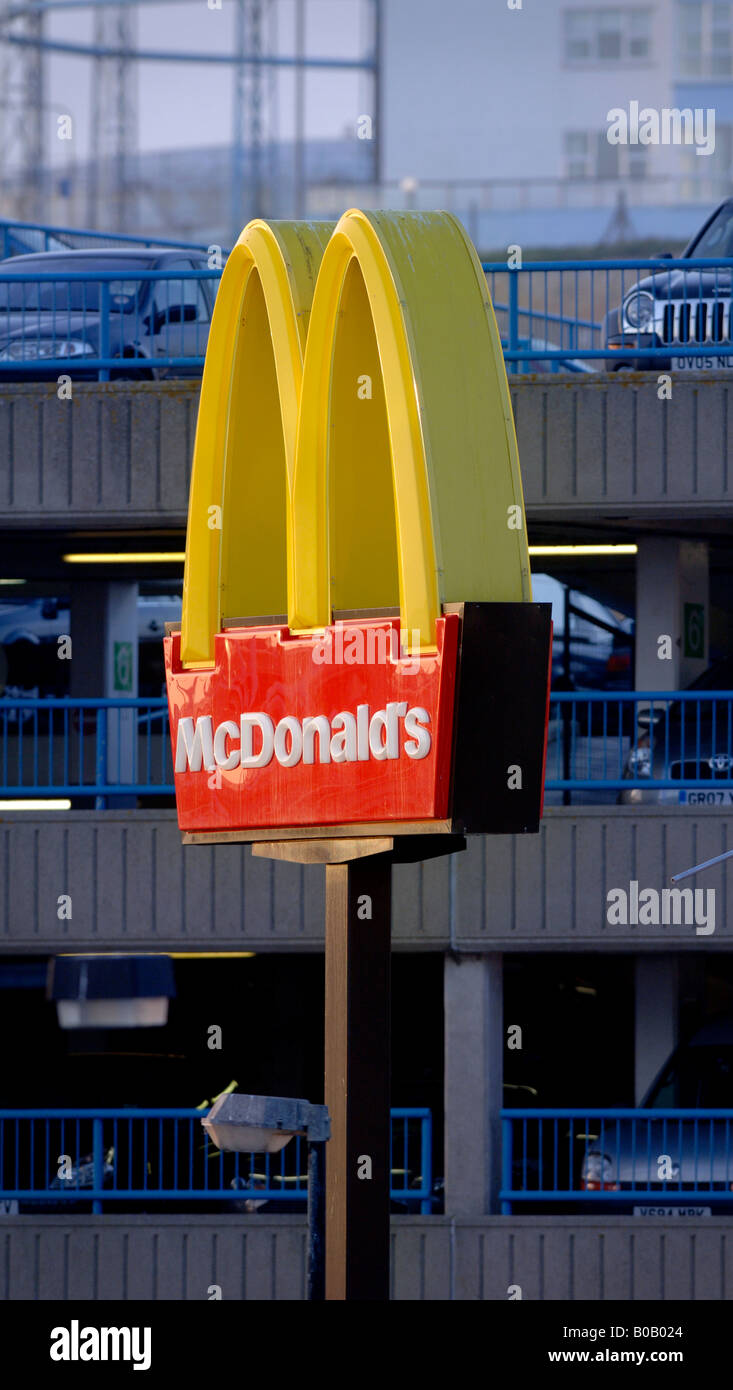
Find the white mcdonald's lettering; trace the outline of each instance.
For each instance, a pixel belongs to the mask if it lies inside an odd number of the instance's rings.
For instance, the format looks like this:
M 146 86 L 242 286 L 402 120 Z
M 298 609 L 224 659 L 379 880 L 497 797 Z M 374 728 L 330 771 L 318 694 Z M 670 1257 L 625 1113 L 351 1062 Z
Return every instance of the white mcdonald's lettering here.
M 212 719 L 209 715 L 200 717 L 195 721 L 191 718 L 181 718 L 178 727 L 175 766 L 175 772 L 185 771 L 187 766 L 192 771 L 199 771 L 203 765 L 208 771 L 214 766 L 214 755 L 212 731 Z
M 301 719 L 287 714 L 276 723 L 264 712 L 242 713 L 239 722 L 224 720 L 214 730 L 212 716 L 182 717 L 178 723 L 174 772 L 211 770 L 215 767 L 230 771 L 240 767 L 246 769 L 266 767 L 274 757 L 283 767 L 319 763 L 398 759 L 400 755 L 400 725 L 404 736 L 402 748 L 409 759 L 418 760 L 427 757 L 432 745 L 430 712 L 421 707 L 408 707 L 406 701 L 387 703 L 385 707 L 371 714 L 369 705 L 357 705 L 356 714 L 346 711 L 339 712 L 330 720 L 323 714 Z M 258 745 L 255 749 L 255 730 Z

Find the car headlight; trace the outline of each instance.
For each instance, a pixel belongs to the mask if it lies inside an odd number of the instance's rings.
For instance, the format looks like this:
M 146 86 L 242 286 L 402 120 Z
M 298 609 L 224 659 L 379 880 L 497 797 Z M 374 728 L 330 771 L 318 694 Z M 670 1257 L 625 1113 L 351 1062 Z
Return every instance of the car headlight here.
M 8 344 L 0 353 L 0 360 L 9 361 L 20 361 L 27 360 L 30 355 L 27 351 L 28 345 L 22 342 L 15 341 Z
M 85 355 L 95 355 L 95 350 L 88 342 L 78 339 L 64 340 L 59 342 L 49 339 L 36 339 L 15 340 L 7 345 L 0 353 L 0 361 L 14 361 L 18 362 L 77 357 Z
M 638 747 L 630 750 L 627 760 L 627 768 L 630 776 L 645 777 L 651 776 L 651 751 L 649 747 Z
M 51 354 L 59 358 L 81 356 L 85 355 L 96 356 L 96 349 L 89 343 L 83 340 L 77 339 L 72 339 L 61 342 L 55 345 L 55 351 Z
M 647 331 L 653 323 L 654 315 L 654 297 L 650 292 L 641 290 L 634 290 L 625 299 L 623 307 L 623 314 L 626 326 L 635 331 Z

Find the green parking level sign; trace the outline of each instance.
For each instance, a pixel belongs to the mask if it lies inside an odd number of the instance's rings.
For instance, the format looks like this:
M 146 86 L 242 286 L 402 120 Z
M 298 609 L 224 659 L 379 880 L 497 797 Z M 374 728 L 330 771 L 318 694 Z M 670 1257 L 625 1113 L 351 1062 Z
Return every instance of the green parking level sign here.
M 133 651 L 131 642 L 123 641 L 115 641 L 113 645 L 113 688 L 115 693 L 131 693 L 133 685 Z
M 684 633 L 683 654 L 685 658 L 703 659 L 705 650 L 705 609 L 703 604 L 683 603 L 683 623 Z

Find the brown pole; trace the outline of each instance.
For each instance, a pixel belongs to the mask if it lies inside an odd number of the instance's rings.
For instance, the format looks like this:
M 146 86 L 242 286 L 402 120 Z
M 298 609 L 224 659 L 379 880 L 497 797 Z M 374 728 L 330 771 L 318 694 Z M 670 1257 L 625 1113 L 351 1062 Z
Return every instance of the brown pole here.
M 325 1099 L 331 1118 L 331 1135 L 326 1154 L 326 1300 L 389 1300 L 390 1245 L 390 1033 L 391 855 L 385 853 L 326 866 L 325 1034 Z

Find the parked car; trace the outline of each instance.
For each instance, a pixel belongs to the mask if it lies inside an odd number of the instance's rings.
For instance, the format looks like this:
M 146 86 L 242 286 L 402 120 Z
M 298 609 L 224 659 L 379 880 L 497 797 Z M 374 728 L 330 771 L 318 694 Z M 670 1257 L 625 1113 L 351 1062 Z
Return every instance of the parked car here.
M 691 702 L 676 700 L 667 705 L 637 706 L 637 735 L 626 759 L 622 776 L 636 780 L 647 777 L 662 780 L 705 780 L 711 783 L 710 788 L 630 788 L 619 793 L 620 804 L 661 803 L 682 804 L 697 810 L 703 806 L 733 805 L 733 788 L 713 786 L 716 777 L 728 782 L 733 766 L 733 701 L 723 698 L 719 700 L 703 700 L 697 709 Z M 733 658 L 728 657 L 712 663 L 702 675 L 692 682 L 688 689 L 713 692 L 733 690 Z
M 70 634 L 70 610 L 68 596 L 29 599 L 11 599 L 0 601 L 0 695 L 12 699 L 58 695 L 66 692 L 65 680 L 68 673 L 68 664 L 58 660 L 58 637 Z M 139 694 L 155 696 L 162 694 L 164 683 L 162 644 L 166 621 L 176 621 L 181 615 L 181 595 L 141 595 L 138 600 Z
M 140 271 L 185 272 L 207 269 L 207 258 L 178 250 L 115 249 L 71 250 L 20 255 L 0 262 L 0 380 L 24 381 L 55 380 L 64 372 L 76 380 L 97 379 L 97 369 L 88 367 L 84 361 L 104 355 L 105 338 L 110 356 L 126 365 L 110 368 L 111 378 L 146 379 L 201 375 L 201 364 L 159 365 L 159 358 L 204 358 L 213 304 L 214 280 L 201 279 L 140 280 Z M 102 283 L 93 276 L 111 271 L 120 277 L 109 281 L 109 314 L 102 313 Z M 50 277 L 69 273 L 90 277 L 71 281 Z
M 711 1214 L 713 1198 L 716 1212 L 733 1210 L 733 1128 L 726 1116 L 679 1120 L 666 1118 L 612 1119 L 605 1123 L 602 1144 L 596 1138 L 582 1156 L 580 1188 L 599 1192 L 599 1206 L 622 1214 L 624 1202 L 604 1203 L 603 1192 L 630 1192 L 630 1207 L 639 1216 L 657 1217 L 682 1213 L 697 1217 Z M 733 1016 L 726 1014 L 708 1022 L 667 1060 L 642 1101 L 641 1110 L 733 1110 Z M 652 1189 L 655 1198 L 634 1199 L 633 1189 Z M 662 1171 L 670 1175 L 665 1179 L 659 1178 Z
M 604 323 L 606 345 L 620 356 L 608 365 L 610 370 L 629 369 L 661 371 L 733 369 L 733 356 L 722 355 L 716 348 L 733 345 L 733 331 L 731 323 L 731 269 L 727 267 L 689 268 L 676 266 L 657 271 L 638 280 L 625 295 L 622 303 L 607 314 Z M 680 259 L 733 258 L 733 198 L 728 198 L 718 206 L 681 254 Z M 710 355 L 663 358 L 634 358 L 632 350 L 686 345 L 697 346 L 710 345 Z M 665 251 L 660 258 L 671 258 Z

